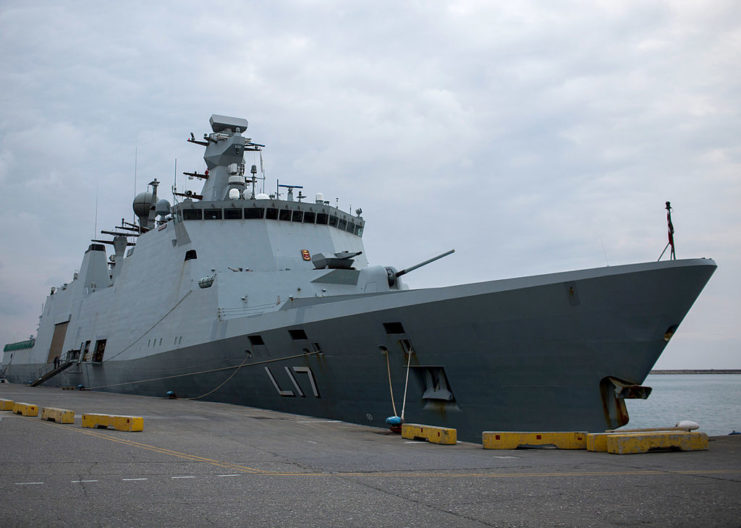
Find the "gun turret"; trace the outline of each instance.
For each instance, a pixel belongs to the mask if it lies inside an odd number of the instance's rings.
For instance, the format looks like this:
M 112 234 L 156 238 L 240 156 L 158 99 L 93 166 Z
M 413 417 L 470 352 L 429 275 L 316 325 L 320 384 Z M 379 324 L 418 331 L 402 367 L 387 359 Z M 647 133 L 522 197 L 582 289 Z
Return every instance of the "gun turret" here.
M 431 263 L 455 252 L 456 250 L 452 249 L 441 254 L 409 267 L 398 271 L 391 267 L 386 268 L 389 287 L 394 287 L 397 283 L 397 279 L 402 276 L 421 267 Z

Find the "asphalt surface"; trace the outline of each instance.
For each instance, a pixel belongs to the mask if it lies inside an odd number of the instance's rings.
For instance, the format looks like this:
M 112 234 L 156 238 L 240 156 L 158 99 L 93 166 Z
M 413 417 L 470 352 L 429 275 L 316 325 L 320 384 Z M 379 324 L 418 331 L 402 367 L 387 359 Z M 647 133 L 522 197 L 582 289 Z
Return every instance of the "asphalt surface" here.
M 0 398 L 75 410 L 76 422 L 65 425 L 0 411 L 0 526 L 7 528 L 21 526 L 160 526 L 287 526 L 291 527 L 444 526 L 741 526 L 741 436 L 713 437 L 708 451 L 621 455 L 549 449 L 493 451 L 472 443 L 445 446 L 409 441 L 380 429 L 225 404 L 0 384 Z M 80 415 L 85 412 L 144 416 L 143 433 L 80 428 Z

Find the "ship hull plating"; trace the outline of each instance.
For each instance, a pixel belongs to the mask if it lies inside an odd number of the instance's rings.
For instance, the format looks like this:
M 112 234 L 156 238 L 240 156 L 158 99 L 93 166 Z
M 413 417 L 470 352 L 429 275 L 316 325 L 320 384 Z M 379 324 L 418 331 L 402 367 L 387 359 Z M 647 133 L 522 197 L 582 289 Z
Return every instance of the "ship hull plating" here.
M 404 410 L 407 421 L 456 427 L 461 439 L 479 441 L 483 430 L 602 430 L 617 425 L 605 399 L 604 380 L 612 378 L 631 384 L 641 384 L 715 269 L 713 260 L 698 259 L 619 266 L 441 288 L 322 298 L 295 299 L 278 311 L 254 317 L 218 318 L 213 323 L 222 337 L 131 359 L 121 359 L 114 350 L 105 352 L 111 358 L 98 363 L 79 361 L 45 383 L 164 397 L 168 390 L 179 396 L 232 403 L 381 426 L 386 417 Z M 9 381 L 24 382 L 35 378 L 46 365 L 11 365 L 5 370 Z M 408 376 L 407 401 L 402 398 Z

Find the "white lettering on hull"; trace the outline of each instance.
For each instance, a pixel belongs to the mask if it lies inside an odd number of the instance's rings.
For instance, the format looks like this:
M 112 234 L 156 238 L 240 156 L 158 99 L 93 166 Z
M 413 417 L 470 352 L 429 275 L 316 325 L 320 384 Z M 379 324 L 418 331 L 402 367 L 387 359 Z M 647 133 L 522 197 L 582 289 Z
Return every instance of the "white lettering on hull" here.
M 287 376 L 296 391 L 282 389 L 270 368 L 266 365 L 264 368 L 271 382 L 280 396 L 285 397 L 304 397 L 306 396 L 294 374 L 306 374 L 314 397 L 321 398 L 319 393 L 315 377 L 310 367 L 304 366 L 284 367 Z

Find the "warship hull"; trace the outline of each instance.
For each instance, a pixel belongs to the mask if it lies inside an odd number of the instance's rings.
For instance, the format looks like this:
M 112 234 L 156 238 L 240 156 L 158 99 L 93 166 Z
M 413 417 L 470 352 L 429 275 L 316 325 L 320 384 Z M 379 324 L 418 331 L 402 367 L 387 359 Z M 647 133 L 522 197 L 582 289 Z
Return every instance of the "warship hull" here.
M 165 397 L 169 390 L 179 397 L 234 403 L 318 417 L 381 426 L 387 416 L 403 413 L 406 421 L 457 428 L 460 439 L 478 441 L 483 430 L 565 430 L 602 431 L 628 422 L 622 399 L 632 393 L 623 389 L 640 386 L 716 268 L 710 259 L 691 259 L 608 267 L 439 288 L 315 297 L 293 298 L 273 312 L 258 315 L 218 309 L 216 319 L 206 297 L 211 289 L 187 292 L 140 337 L 129 337 L 127 346 L 108 347 L 105 361 L 73 361 L 44 384 Z M 49 363 L 11 364 L 5 368 L 8 381 L 29 382 L 50 369 Z M 150 345 L 159 328 L 172 345 Z M 126 319 L 110 312 L 111 325 L 120 320 L 124 334 Z
M 675 260 L 668 201 L 667 214 L 672 260 L 434 288 L 409 290 L 400 277 L 449 254 L 452 250 L 402 270 L 368 263 L 362 238 L 366 223 L 361 209 L 345 212 L 318 193 L 311 202 L 298 185 L 277 184 L 273 194 L 258 190 L 257 164 L 247 172 L 245 154 L 260 160 L 263 146 L 242 135 L 247 129 L 246 119 L 212 114 L 211 133 L 187 141 L 204 148 L 205 171 L 183 173 L 204 182 L 201 193 L 172 191 L 175 205 L 157 197 L 158 180 L 154 179 L 132 204 L 139 223 L 122 222 L 111 231 L 100 231 L 114 239 L 93 240 L 71 282 L 53 288 L 45 301 L 35 338 L 5 346 L 0 376 L 15 382 L 229 402 L 319 417 L 380 426 L 389 418 L 457 428 L 460 439 L 478 441 L 483 430 L 567 430 L 600 431 L 628 423 L 624 398 L 647 397 L 651 389 L 641 384 L 717 266 L 711 259 Z M 114 246 L 109 256 L 104 244 Z

